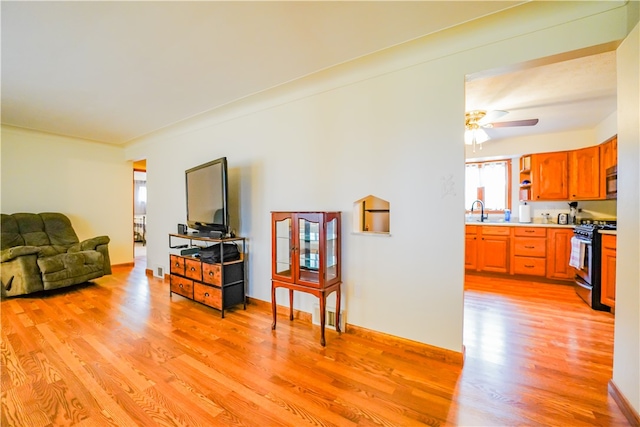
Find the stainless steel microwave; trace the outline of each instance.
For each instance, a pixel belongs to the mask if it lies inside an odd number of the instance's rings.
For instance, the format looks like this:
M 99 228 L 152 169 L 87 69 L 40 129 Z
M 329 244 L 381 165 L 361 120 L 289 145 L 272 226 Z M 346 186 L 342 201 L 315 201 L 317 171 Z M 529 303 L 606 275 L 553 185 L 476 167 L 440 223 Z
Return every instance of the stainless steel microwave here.
M 606 199 L 617 199 L 617 165 L 606 169 Z

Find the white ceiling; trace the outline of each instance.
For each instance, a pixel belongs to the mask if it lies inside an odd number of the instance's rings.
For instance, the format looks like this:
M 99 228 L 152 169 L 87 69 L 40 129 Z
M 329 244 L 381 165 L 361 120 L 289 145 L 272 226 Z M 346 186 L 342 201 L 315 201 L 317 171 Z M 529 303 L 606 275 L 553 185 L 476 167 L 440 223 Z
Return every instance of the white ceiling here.
M 325 2 L 241 2 L 13 2 L 1 1 L 2 80 L 1 85 L 2 123 L 20 127 L 114 144 L 122 144 L 162 128 L 237 100 L 332 66 L 519 4 L 525 1 Z M 615 62 L 609 58 L 603 63 L 576 63 L 570 66 L 550 66 L 545 70 L 521 72 L 495 80 L 477 79 L 468 82 L 468 108 L 498 109 L 511 111 L 501 120 L 540 117 L 539 131 L 549 122 L 591 127 L 595 124 L 568 118 L 570 112 L 581 110 L 580 119 L 601 120 L 615 110 Z M 550 77 L 545 73 L 564 69 L 570 71 L 570 77 Z M 586 111 L 581 103 L 588 100 L 590 104 Z M 499 138 L 513 128 L 492 136 Z M 571 95 L 563 91 L 573 88 Z
M 503 122 L 518 120 L 539 119 L 539 123 L 531 127 L 517 127 L 485 129 L 492 140 L 511 137 L 593 128 L 616 111 L 616 65 L 615 50 L 554 63 L 526 68 L 516 71 L 488 76 L 492 72 L 487 72 L 476 79 L 470 78 L 466 84 L 466 110 L 503 110 L 509 113 L 494 121 Z

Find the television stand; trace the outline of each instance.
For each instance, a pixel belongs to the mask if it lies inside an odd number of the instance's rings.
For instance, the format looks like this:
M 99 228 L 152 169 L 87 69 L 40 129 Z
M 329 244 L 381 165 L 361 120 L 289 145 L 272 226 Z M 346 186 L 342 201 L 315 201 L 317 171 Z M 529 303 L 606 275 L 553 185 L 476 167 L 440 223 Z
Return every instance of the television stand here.
M 221 318 L 224 318 L 226 308 L 228 308 L 242 303 L 246 311 L 246 282 L 245 265 L 246 249 L 245 238 L 240 237 L 228 238 L 217 238 L 209 237 L 201 233 L 188 233 L 186 234 L 169 234 L 169 248 L 174 249 L 184 247 L 186 239 L 189 249 L 182 249 L 179 254 L 175 253 L 170 254 L 170 298 L 174 293 L 221 311 Z M 240 259 L 229 261 L 225 261 L 222 255 L 222 262 L 215 263 L 197 256 L 200 248 L 215 245 L 220 245 L 220 251 L 224 253 L 224 243 L 237 245 L 240 253 Z M 192 249 L 195 253 L 190 253 Z

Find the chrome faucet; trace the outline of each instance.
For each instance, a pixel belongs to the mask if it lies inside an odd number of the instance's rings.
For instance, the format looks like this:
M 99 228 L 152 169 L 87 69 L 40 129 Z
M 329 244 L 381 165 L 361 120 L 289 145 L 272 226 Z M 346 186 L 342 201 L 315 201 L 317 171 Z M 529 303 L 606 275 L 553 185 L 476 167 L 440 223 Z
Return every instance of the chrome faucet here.
M 488 219 L 488 214 L 485 218 L 484 211 L 484 204 L 482 201 L 482 200 L 477 199 L 472 203 L 470 211 L 473 213 L 475 204 L 478 203 L 480 204 L 481 209 L 481 213 L 480 222 L 484 222 L 485 219 Z

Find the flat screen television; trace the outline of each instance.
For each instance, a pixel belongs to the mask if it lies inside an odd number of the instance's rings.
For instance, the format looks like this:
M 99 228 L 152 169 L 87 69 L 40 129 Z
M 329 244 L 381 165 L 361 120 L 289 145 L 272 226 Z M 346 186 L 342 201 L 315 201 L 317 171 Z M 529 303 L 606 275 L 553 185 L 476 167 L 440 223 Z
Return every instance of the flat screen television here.
M 185 171 L 186 185 L 187 225 L 201 233 L 220 235 L 227 234 L 229 230 L 227 158 L 223 157 L 187 170 Z

